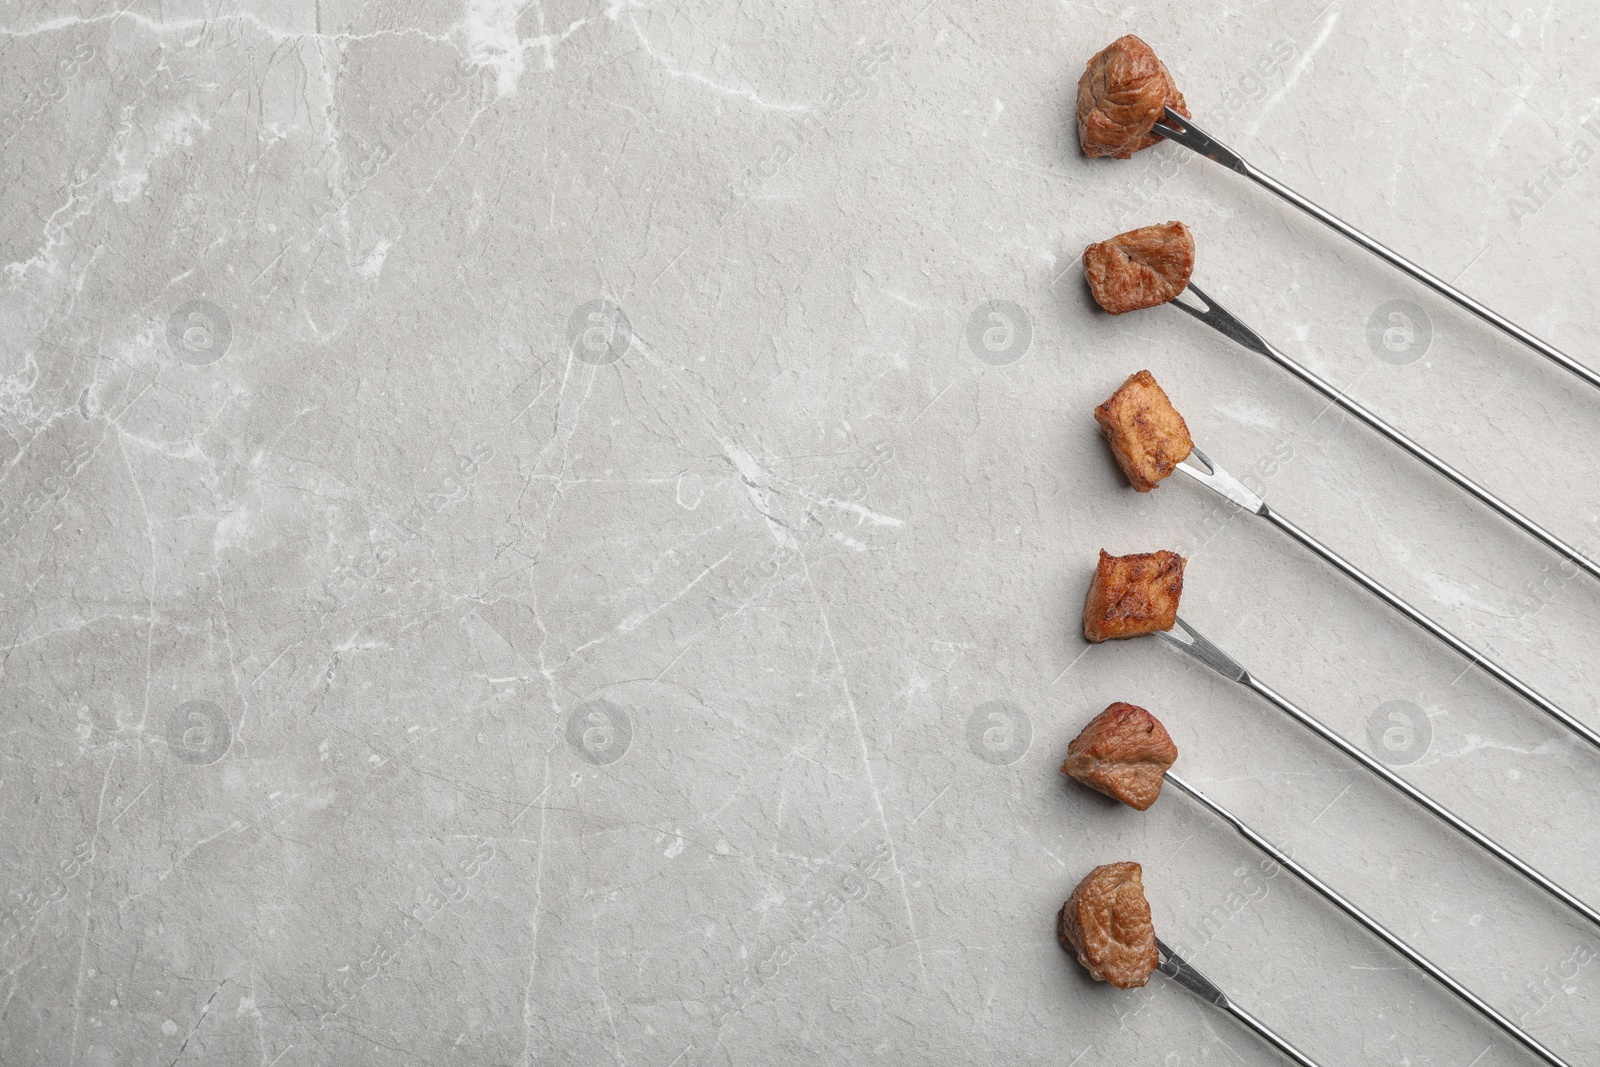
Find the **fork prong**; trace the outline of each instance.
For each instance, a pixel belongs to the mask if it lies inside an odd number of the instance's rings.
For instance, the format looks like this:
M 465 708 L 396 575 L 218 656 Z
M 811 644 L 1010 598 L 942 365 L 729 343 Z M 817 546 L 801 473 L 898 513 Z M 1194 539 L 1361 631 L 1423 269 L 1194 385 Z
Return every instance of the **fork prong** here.
M 1264 500 L 1209 457 L 1198 445 L 1191 447 L 1191 456 L 1176 465 L 1176 469 L 1211 489 L 1246 511 L 1258 515 L 1266 515 L 1268 510 Z M 1203 465 L 1204 471 L 1191 464 L 1190 459 Z
M 1163 121 L 1158 121 L 1152 128 L 1152 132 L 1182 145 L 1197 153 L 1241 174 L 1252 176 L 1249 166 L 1234 152 L 1219 142 L 1171 107 L 1165 107 Z
M 1203 999 L 1216 1006 L 1226 1008 L 1230 1000 L 1223 991 L 1202 974 L 1187 960 L 1178 954 L 1158 936 L 1156 941 L 1160 958 L 1159 969 L 1166 975 Z
M 1249 686 L 1254 681 L 1243 667 L 1202 635 L 1179 615 L 1172 630 L 1156 632 L 1155 636 L 1202 663 L 1228 680 Z
M 1210 297 L 1191 280 L 1184 291 L 1197 297 L 1204 305 L 1203 309 L 1181 300 L 1181 296 L 1170 301 L 1178 308 L 1211 327 L 1245 348 L 1276 359 L 1265 339 Z
M 1170 106 L 1166 106 L 1162 117 L 1154 128 L 1155 132 L 1160 133 L 1164 136 L 1181 134 L 1193 126 L 1190 121 Z

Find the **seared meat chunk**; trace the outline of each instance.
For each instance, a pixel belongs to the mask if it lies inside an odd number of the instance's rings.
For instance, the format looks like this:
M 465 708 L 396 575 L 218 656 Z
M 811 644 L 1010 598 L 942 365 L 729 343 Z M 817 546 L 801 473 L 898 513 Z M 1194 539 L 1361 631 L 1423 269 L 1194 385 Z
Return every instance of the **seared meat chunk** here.
M 1175 299 L 1188 286 L 1195 262 L 1195 245 L 1192 233 L 1180 220 L 1134 229 L 1086 247 L 1083 257 L 1085 274 L 1096 302 L 1107 312 L 1114 315 L 1157 306 Z
M 1109 440 L 1114 457 L 1131 484 L 1138 492 L 1149 492 L 1174 471 L 1177 465 L 1191 454 L 1193 443 L 1184 421 L 1148 370 L 1141 370 L 1128 378 L 1109 399 L 1095 409 L 1095 418 Z
M 1075 950 L 1079 961 L 1096 981 L 1105 981 L 1124 989 L 1144 986 L 1160 962 L 1149 905 L 1143 891 L 1141 865 L 1132 861 L 1098 866 L 1081 881 L 1064 904 L 1058 916 L 1058 935 L 1064 946 Z
M 1115 638 L 1127 638 L 1171 629 L 1175 623 L 1182 590 L 1185 558 L 1166 550 L 1116 557 L 1101 549 L 1095 575 L 1087 595 L 1083 615 L 1084 632 L 1087 639 L 1096 643 Z
M 1115 702 L 1094 718 L 1069 745 L 1067 757 L 1060 770 L 1100 792 L 1141 811 L 1148 809 L 1159 796 L 1165 773 L 1179 757 L 1177 748 L 1160 721 L 1145 709 L 1125 702 Z
M 1152 126 L 1163 117 L 1163 107 L 1170 106 L 1185 118 L 1189 116 L 1185 102 L 1164 65 L 1146 42 L 1131 34 L 1117 39 L 1090 59 L 1079 81 L 1076 112 L 1080 146 L 1085 156 L 1127 159 L 1132 153 L 1156 144 L 1162 138 L 1152 133 Z

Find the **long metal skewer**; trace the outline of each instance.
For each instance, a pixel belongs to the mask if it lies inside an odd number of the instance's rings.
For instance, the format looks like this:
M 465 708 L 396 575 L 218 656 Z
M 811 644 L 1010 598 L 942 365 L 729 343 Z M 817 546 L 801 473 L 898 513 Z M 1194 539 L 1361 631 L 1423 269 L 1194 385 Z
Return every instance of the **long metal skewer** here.
M 1235 1004 L 1217 987 L 1158 937 L 1157 944 L 1160 955 L 1159 971 L 1208 1002 L 1232 1015 L 1268 1043 L 1302 1067 L 1319 1067 L 1319 1065 L 1249 1013 Z
M 1169 771 L 1166 779 L 1211 811 L 1278 864 L 1289 870 L 1325 899 L 1387 944 L 1552 1067 L 1570 1067 L 1563 1060 L 1433 963 L 1241 821 L 1227 810 Z
M 1180 616 L 1175 624 L 1188 638 L 1178 636 L 1172 631 L 1158 632 L 1157 636 L 1206 665 L 1224 677 L 1247 687 L 1274 705 L 1502 862 L 1581 915 L 1595 926 L 1600 928 L 1600 913 L 1459 817 L 1330 728 L 1255 678 L 1237 662 L 1204 637 Z
M 1564 541 L 1402 433 L 1393 426 L 1302 365 L 1290 359 L 1221 306 L 1191 282 L 1187 289 L 1206 304 L 1203 310 L 1179 298 L 1170 302 L 1245 348 L 1268 357 L 1422 462 L 1526 532 L 1594 577 L 1600 578 L 1600 564 Z
M 1208 470 L 1201 471 L 1184 462 L 1177 469 L 1210 488 L 1245 510 L 1268 520 L 1325 560 L 1346 576 L 1372 593 L 1423 629 L 1457 652 L 1468 657 L 1476 665 L 1509 689 L 1578 735 L 1596 749 L 1600 749 L 1600 734 L 1558 706 L 1332 550 L 1269 507 L 1267 503 L 1218 465 L 1197 446 L 1192 453 Z
M 1504 332 L 1593 386 L 1600 387 L 1600 373 L 1579 362 L 1352 226 L 1262 172 L 1195 125 L 1192 119 L 1182 116 L 1169 107 L 1165 109 L 1164 121 L 1156 124 L 1152 131 L 1254 181 L 1279 197 L 1315 218 L 1481 319 Z

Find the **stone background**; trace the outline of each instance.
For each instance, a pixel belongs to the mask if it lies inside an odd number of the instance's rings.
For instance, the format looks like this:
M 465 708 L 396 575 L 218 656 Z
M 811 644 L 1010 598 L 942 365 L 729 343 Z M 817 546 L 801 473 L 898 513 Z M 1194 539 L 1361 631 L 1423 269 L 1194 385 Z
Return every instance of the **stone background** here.
M 1581 358 L 1600 365 L 1596 212 L 1600 9 L 1461 2 L 735 4 L 570 0 L 8 3 L 0 30 L 0 266 L 0 1062 L 6 1064 L 659 1064 L 843 1063 L 1272 1064 L 1281 1061 L 1233 1022 L 1162 979 L 1130 993 L 1094 984 L 1054 940 L 1055 910 L 1093 864 L 1141 860 L 1159 931 L 1244 1005 L 1325 1063 L 1498 1067 L 1534 1061 L 1179 793 L 1138 814 L 1060 778 L 1065 743 L 1106 703 L 1125 698 L 1162 715 L 1183 752 L 1179 769 L 1573 1062 L 1596 1062 L 1600 935 L 1262 702 L 1151 639 L 1089 648 L 1075 621 L 1097 550 L 1182 549 L 1190 558 L 1184 616 L 1259 675 L 1586 899 L 1600 904 L 1600 756 L 1272 530 L 1182 478 L 1139 496 L 1117 474 L 1089 413 L 1133 369 L 1151 368 L 1216 461 L 1259 478 L 1273 503 L 1586 720 L 1600 726 L 1600 582 L 1564 577 L 1556 558 L 1264 361 L 1167 308 L 1111 319 L 1092 308 L 1077 263 L 1084 243 L 1174 217 L 1199 235 L 1198 281 L 1249 323 L 1587 551 L 1600 551 L 1600 396 L 1234 176 L 1168 144 L 1121 162 L 1082 159 L 1071 124 L 1074 85 L 1089 54 L 1128 30 L 1153 42 L 1204 123 L 1250 159 Z

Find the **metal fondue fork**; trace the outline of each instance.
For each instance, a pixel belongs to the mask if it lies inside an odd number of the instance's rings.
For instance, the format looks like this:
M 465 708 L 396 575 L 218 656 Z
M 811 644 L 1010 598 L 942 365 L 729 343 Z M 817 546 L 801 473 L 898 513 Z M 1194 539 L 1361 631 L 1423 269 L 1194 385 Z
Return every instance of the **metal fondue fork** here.
M 1277 848 L 1220 805 L 1205 796 L 1168 770 L 1165 778 L 1224 821 L 1274 861 L 1292 873 L 1345 914 L 1356 921 L 1514 1039 L 1553 1067 L 1570 1067 L 1564 1061 L 1471 991 Z
M 1249 512 L 1266 519 L 1321 557 L 1335 568 L 1455 651 L 1466 656 L 1476 665 L 1520 697 L 1559 722 L 1594 747 L 1600 750 L 1600 733 L 1589 727 L 1426 615 L 1402 598 L 1284 517 L 1217 464 L 1203 451 L 1194 446 L 1191 455 L 1207 468 L 1203 471 L 1185 461 L 1176 468 Z
M 1221 306 L 1191 282 L 1184 291 L 1198 297 L 1207 307 L 1203 310 L 1179 298 L 1170 301 L 1182 310 L 1246 348 L 1268 357 L 1422 462 L 1526 532 L 1594 577 L 1600 578 L 1600 564 L 1565 542 L 1423 447 L 1319 376 L 1286 356 Z
M 1262 172 L 1198 127 L 1194 122 L 1168 107 L 1164 113 L 1164 121 L 1155 124 L 1153 132 L 1250 179 L 1289 203 L 1305 212 L 1491 325 L 1499 329 L 1593 386 L 1600 387 L 1600 373 L 1571 358 L 1553 346 L 1515 324 Z
M 1342 736 L 1254 677 L 1237 662 L 1204 637 L 1179 616 L 1174 631 L 1157 631 L 1156 636 L 1201 662 L 1229 680 L 1244 685 L 1271 703 L 1499 860 L 1581 915 L 1595 926 L 1600 927 L 1599 912 L 1481 832 Z
M 1320 1067 L 1317 1063 L 1301 1052 L 1245 1010 L 1234 1003 L 1216 986 L 1158 937 L 1156 941 L 1160 957 L 1158 968 L 1162 973 L 1213 1005 L 1231 1014 L 1269 1044 L 1302 1067 Z

